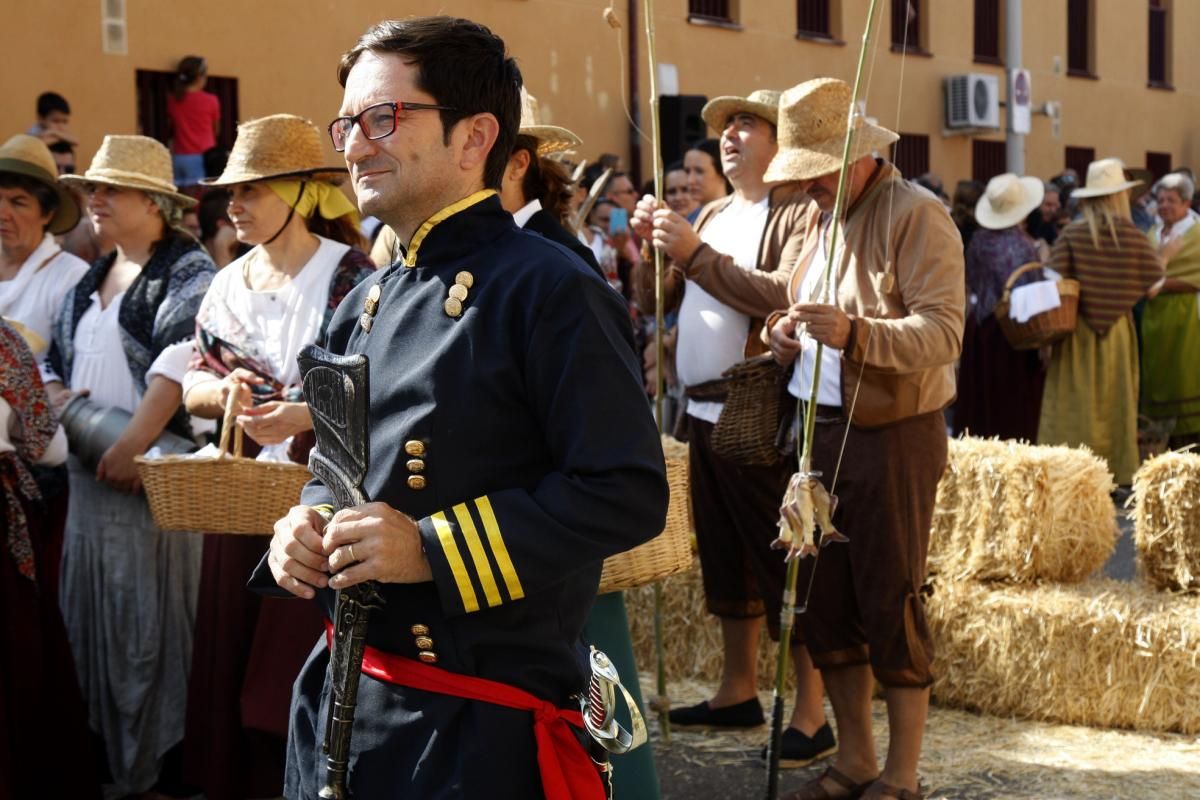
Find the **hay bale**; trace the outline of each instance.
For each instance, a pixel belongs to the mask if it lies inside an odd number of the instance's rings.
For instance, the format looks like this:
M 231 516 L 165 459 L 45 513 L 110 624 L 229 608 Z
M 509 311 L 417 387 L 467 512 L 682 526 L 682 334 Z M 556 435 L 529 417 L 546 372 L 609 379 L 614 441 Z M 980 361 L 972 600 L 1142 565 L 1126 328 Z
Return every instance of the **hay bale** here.
M 714 685 L 720 678 L 723 654 L 719 620 L 706 611 L 700 571 L 698 567 L 662 580 L 663 590 L 664 643 L 667 676 L 671 682 L 692 680 Z M 640 673 L 654 676 L 657 663 L 654 645 L 654 593 L 652 584 L 625 591 L 625 598 L 634 650 Z M 776 647 L 766 634 L 764 625 L 758 657 L 759 686 L 764 689 L 771 688 L 775 669 Z
M 1158 588 L 1171 591 L 1200 591 L 1200 454 L 1173 452 L 1158 456 L 1144 463 L 1134 476 L 1133 491 L 1130 502 L 1134 510 L 1135 540 L 1141 572 L 1148 581 Z
M 1082 447 L 1034 446 L 1017 442 L 968 438 L 950 440 L 948 467 L 939 485 L 930 540 L 929 571 L 954 581 L 969 578 L 1020 583 L 1046 581 L 1073 583 L 1083 580 L 1101 568 L 1110 556 L 1120 533 L 1110 495 L 1113 480 L 1105 461 Z
M 1102 580 L 1067 586 L 1025 586 L 939 581 L 926 609 L 936 648 L 934 695 L 937 702 L 992 714 L 1108 728 L 1122 728 L 1191 734 L 1200 733 L 1200 694 L 1196 685 L 1200 664 L 1200 598 L 1163 595 L 1144 585 Z

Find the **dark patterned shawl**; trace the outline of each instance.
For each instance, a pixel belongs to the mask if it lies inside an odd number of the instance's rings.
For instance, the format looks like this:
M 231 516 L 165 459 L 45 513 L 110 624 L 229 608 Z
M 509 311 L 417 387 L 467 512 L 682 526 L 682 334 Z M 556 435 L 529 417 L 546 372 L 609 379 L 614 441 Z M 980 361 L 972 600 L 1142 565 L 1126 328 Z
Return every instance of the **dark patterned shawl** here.
M 206 296 L 196 317 L 195 330 L 197 350 L 189 364 L 189 369 L 206 371 L 222 378 L 238 368 L 250 370 L 263 379 L 264 383 L 251 386 L 255 405 L 277 400 L 299 402 L 303 400 L 302 386 L 284 386 L 271 371 L 270 367 L 253 354 L 257 349 L 254 342 L 246 341 L 240 321 L 224 301 L 211 293 Z M 342 256 L 331 277 L 326 305 L 316 343 L 323 346 L 332 314 L 350 291 L 375 271 L 375 266 L 366 254 L 352 248 Z M 288 456 L 297 463 L 307 464 L 307 455 L 314 442 L 311 432 L 294 437 Z M 245 454 L 253 456 L 258 448 L 247 435 Z
M 125 292 L 117 319 L 131 375 L 140 394 L 146 391 L 146 375 L 153 362 L 166 347 L 189 338 L 194 330 L 196 314 L 216 270 L 214 263 L 199 243 L 189 237 L 169 232 L 166 238 L 157 244 L 149 260 Z M 50 362 L 57 374 L 69 385 L 74 356 L 74 338 L 78 323 L 92 303 L 91 296 L 102 284 L 115 260 L 115 253 L 97 260 L 65 299 L 55 327 Z M 190 437 L 187 414 L 181 406 L 168 426 L 173 432 Z
M 6 546 L 20 573 L 31 580 L 35 579 L 35 564 L 32 543 L 22 501 L 38 501 L 42 497 L 28 467 L 43 456 L 57 429 L 57 422 L 52 412 L 32 353 L 20 335 L 10 326 L 0 320 L 0 396 L 9 406 L 19 425 L 19 435 L 13 438 L 14 451 L 0 452 L 0 492 L 3 498 L 7 530 Z

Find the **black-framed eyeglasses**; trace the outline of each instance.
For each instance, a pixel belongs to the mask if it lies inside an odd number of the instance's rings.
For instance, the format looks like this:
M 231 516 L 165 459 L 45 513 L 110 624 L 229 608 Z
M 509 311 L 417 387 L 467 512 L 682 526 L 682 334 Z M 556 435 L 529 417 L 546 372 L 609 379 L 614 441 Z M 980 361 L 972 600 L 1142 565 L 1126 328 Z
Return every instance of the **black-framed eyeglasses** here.
M 393 101 L 376 104 L 368 107 L 354 115 L 336 118 L 327 128 L 335 150 L 342 153 L 345 149 L 347 140 L 355 124 L 358 124 L 363 134 L 369 140 L 378 140 L 391 135 L 395 130 L 399 116 L 402 112 L 424 110 L 455 111 L 456 109 L 440 105 L 402 101 Z

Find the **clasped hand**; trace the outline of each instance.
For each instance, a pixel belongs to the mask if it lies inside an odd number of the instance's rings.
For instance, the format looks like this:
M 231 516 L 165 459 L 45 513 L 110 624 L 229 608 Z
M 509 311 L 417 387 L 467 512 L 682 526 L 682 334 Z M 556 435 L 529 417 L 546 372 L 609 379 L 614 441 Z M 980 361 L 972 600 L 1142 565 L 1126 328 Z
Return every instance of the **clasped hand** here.
M 802 303 L 793 305 L 788 312 L 777 319 L 769 335 L 770 350 L 778 364 L 787 365 L 792 363 L 801 350 L 801 344 L 797 338 L 796 331 L 801 324 L 805 325 L 808 336 L 826 346 L 842 351 L 848 344 L 851 331 L 851 322 L 849 316 L 835 306 L 824 304 Z
M 432 580 L 432 572 L 423 552 L 417 522 L 384 503 L 375 502 L 340 511 L 328 522 L 310 506 L 294 506 L 283 519 L 276 522 L 267 561 L 277 584 L 291 593 L 302 598 L 313 598 L 316 588 L 328 587 L 340 590 L 370 580 L 392 583 L 417 583 Z

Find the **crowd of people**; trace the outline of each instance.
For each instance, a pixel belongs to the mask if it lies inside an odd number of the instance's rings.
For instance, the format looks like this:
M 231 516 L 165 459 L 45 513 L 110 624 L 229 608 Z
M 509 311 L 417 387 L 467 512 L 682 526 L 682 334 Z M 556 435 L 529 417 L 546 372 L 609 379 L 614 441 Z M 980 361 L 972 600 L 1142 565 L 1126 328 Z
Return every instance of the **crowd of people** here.
M 0 580 L 5 612 L 0 664 L 0 796 L 210 797 L 314 796 L 322 784 L 331 589 L 380 580 L 389 603 L 368 637 L 373 665 L 358 712 L 351 772 L 358 796 L 398 785 L 418 796 L 554 797 L 525 711 L 566 706 L 587 681 L 576 660 L 580 637 L 608 652 L 641 704 L 621 593 L 595 596 L 601 561 L 660 530 L 667 490 L 648 398 L 664 390 L 664 424 L 688 443 L 691 499 L 707 610 L 721 622 L 723 676 L 710 699 L 669 713 L 678 726 L 750 728 L 764 723 L 755 665 L 762 626 L 778 640 L 786 563 L 772 542 L 803 435 L 789 408 L 816 396 L 812 467 L 839 500 L 832 522 L 847 537 L 801 569 L 814 601 L 791 635 L 796 694 L 781 746 L 785 767 L 834 757 L 826 771 L 788 797 L 921 797 L 917 774 L 934 658 L 922 602 L 931 514 L 950 432 L 1091 447 L 1127 487 L 1139 462 L 1139 439 L 1156 430 L 1173 447 L 1200 442 L 1199 314 L 1200 232 L 1194 176 L 1185 168 L 1153 180 L 1110 157 L 1048 181 L 1009 174 L 957 185 L 952 200 L 933 174 L 909 179 L 883 157 L 898 135 L 861 118 L 843 176 L 849 87 L 830 77 L 710 100 L 702 116 L 717 137 L 694 142 L 663 171 L 661 204 L 612 153 L 580 161 L 584 143 L 568 128 L 544 124 L 501 40 L 474 22 L 427 18 L 377 24 L 340 61 L 343 107 L 327 130 L 286 112 L 242 122 L 230 152 L 218 152 L 220 105 L 204 89 L 205 59 L 182 59 L 170 101 L 172 147 L 145 136 L 109 134 L 85 170 L 76 170 L 68 101 L 51 92 L 38 99 L 36 125 L 0 145 L 0 485 L 7 556 Z M 296 356 L 308 344 L 371 356 L 369 506 L 340 511 L 318 480 L 267 538 L 160 531 L 142 491 L 135 459 L 170 434 L 199 444 L 238 424 L 254 459 L 305 464 L 318 437 Z M 735 414 L 730 368 L 752 359 L 776 362 L 785 395 L 764 461 L 749 462 L 725 447 L 719 428 Z M 1014 350 L 997 315 L 1014 307 L 1012 288 L 1032 287 L 1044 301 L 1061 278 L 1079 281 L 1078 322 L 1066 338 L 1040 350 Z M 84 402 L 125 416 L 90 462 L 58 423 Z M 615 759 L 618 796 L 657 797 L 653 757 L 648 748 Z M 396 657 L 478 683 L 434 690 L 397 676 Z M 886 696 L 890 735 L 882 772 L 875 752 L 870 703 L 876 681 Z M 663 385 L 657 360 L 655 248 L 665 257 Z M 562 768 L 577 797 L 595 797 L 600 780 Z M 530 698 L 492 705 L 497 685 Z M 841 178 L 848 197 L 842 219 L 832 218 Z M 560 741 L 562 763 L 592 763 Z M 326 134 L 346 164 L 325 163 Z

